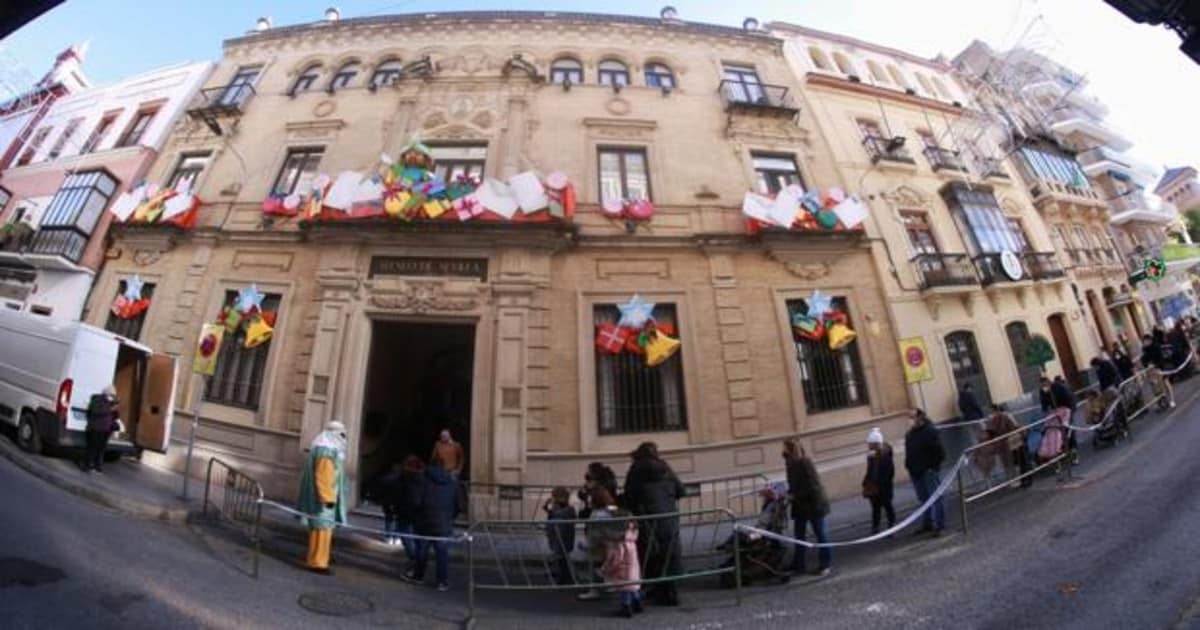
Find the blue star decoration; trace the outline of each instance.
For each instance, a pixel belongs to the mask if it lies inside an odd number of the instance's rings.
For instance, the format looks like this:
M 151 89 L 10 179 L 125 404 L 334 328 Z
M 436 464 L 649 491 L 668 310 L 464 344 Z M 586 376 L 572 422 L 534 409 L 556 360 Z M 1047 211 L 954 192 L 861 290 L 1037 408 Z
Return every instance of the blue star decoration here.
M 652 313 L 656 303 L 644 300 L 639 295 L 635 294 L 627 303 L 617 305 L 621 315 L 618 325 L 622 327 L 628 327 L 639 329 L 643 327 L 648 320 L 652 319 Z
M 807 302 L 807 312 L 808 316 L 819 320 L 824 314 L 832 310 L 832 298 L 818 290 L 814 290 Z
M 137 274 L 125 280 L 125 286 L 124 297 L 129 300 L 136 301 L 141 299 L 144 283 Z
M 265 297 L 263 293 L 259 292 L 255 284 L 245 289 L 239 290 L 237 300 L 237 307 L 238 311 L 245 313 L 249 312 L 254 309 L 261 310 L 262 303 Z

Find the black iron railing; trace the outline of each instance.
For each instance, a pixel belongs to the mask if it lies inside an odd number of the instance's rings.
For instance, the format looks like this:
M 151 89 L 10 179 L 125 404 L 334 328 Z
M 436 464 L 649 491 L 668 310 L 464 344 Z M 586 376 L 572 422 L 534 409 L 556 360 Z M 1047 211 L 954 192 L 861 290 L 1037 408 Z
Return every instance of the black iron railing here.
M 887 138 L 875 136 L 868 136 L 863 139 L 862 143 L 874 164 L 882 160 L 912 164 L 916 163 L 901 142 L 897 142 L 895 138 Z
M 1029 273 L 1022 260 L 1022 269 L 1021 276 L 1015 280 L 1009 276 L 1002 263 L 1002 254 L 996 253 L 989 253 L 977 256 L 973 259 L 982 285 L 986 287 L 996 283 L 1007 282 L 1014 282 L 1028 279 Z
M 1003 166 L 1002 160 L 995 158 L 980 158 L 976 163 L 976 167 L 979 173 L 984 177 L 995 177 L 1008 179 L 1009 177 Z
M 1065 277 L 1065 271 L 1059 263 L 1054 253 L 1050 252 L 1029 252 L 1022 256 L 1025 267 L 1031 278 L 1038 280 L 1046 280 Z
M 35 232 L 24 250 L 28 254 L 60 256 L 74 263 L 78 263 L 89 240 L 89 235 L 73 227 L 42 227 Z
M 965 171 L 966 167 L 958 152 L 940 147 L 927 147 L 922 151 L 934 171 L 946 170 Z
M 243 113 L 248 103 L 257 94 L 252 84 L 245 83 L 236 83 L 227 85 L 202 89 L 197 95 L 195 104 L 189 109 L 189 113 L 200 113 L 198 112 L 228 114 L 239 114 Z
M 919 272 L 921 288 L 926 289 L 951 286 L 964 286 L 979 285 L 979 280 L 970 259 L 964 254 L 942 254 L 920 254 L 913 259 L 913 263 Z
M 786 86 L 754 83 L 732 80 L 722 80 L 719 89 L 727 110 L 757 111 L 770 113 L 774 112 L 791 115 L 799 111 L 790 95 Z

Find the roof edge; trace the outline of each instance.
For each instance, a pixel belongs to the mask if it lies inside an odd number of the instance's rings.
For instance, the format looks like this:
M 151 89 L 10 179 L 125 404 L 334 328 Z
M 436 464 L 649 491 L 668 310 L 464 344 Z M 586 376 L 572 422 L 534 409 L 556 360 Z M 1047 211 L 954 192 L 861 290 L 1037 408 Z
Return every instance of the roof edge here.
M 949 64 L 942 63 L 909 52 L 844 35 L 797 25 L 788 22 L 770 21 L 764 26 L 769 30 L 778 30 L 796 34 L 824 38 L 890 55 L 943 72 L 952 73 L 953 67 Z

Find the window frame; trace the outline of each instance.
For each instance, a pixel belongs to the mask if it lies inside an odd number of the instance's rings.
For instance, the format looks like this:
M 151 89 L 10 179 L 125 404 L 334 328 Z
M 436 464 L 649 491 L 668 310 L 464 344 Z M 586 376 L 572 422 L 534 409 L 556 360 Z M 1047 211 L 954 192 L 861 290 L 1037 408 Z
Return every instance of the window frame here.
M 598 84 L 603 86 L 612 87 L 618 86 L 623 88 L 630 85 L 631 75 L 628 65 L 617 59 L 609 58 L 600 61 L 597 65 L 597 76 Z
M 69 120 L 65 128 L 59 135 L 55 142 L 52 146 L 47 156 L 48 160 L 57 159 L 65 149 L 67 144 L 75 134 L 84 121 L 84 117 L 77 117 Z
M 827 72 L 832 72 L 836 70 L 829 58 L 821 48 L 815 45 L 809 45 L 807 48 L 809 59 L 815 69 Z
M 119 138 L 114 148 L 123 148 L 137 145 L 145 135 L 146 131 L 153 122 L 160 109 L 159 107 L 147 107 L 138 109 L 126 129 Z
M 238 67 L 218 99 L 217 104 L 224 106 L 241 106 L 249 99 L 257 82 L 261 77 L 264 65 L 258 64 L 253 64 Z M 243 90 L 249 86 L 250 91 Z
M 834 51 L 833 56 L 833 60 L 838 72 L 848 76 L 860 76 L 856 66 L 853 61 L 848 55 L 841 51 Z
M 94 153 L 107 135 L 119 117 L 121 112 L 117 111 L 112 113 L 105 113 L 81 148 L 80 155 Z
M 790 328 L 792 317 L 802 310 L 807 313 L 807 298 L 800 296 L 783 298 L 783 310 L 789 324 L 788 331 L 794 351 L 794 362 L 793 373 L 803 401 L 805 413 L 809 416 L 840 412 L 869 406 L 871 397 L 868 375 L 858 338 L 839 350 L 830 349 L 827 340 L 796 339 Z M 852 329 L 854 319 L 849 295 L 833 295 L 832 305 L 845 314 Z M 819 391 L 839 386 L 843 391 L 831 394 Z M 831 400 L 819 401 L 817 396 L 832 396 Z M 826 365 L 819 365 L 816 361 L 824 361 Z M 836 380 L 837 385 L 828 385 Z
M 374 89 L 378 89 L 382 87 L 392 86 L 403 78 L 403 63 L 401 59 L 397 58 L 388 58 L 376 65 L 368 82 L 368 87 Z
M 1005 251 L 1019 252 L 1019 241 L 993 193 L 977 187 L 969 190 L 959 187 L 952 187 L 943 190 L 942 196 L 961 232 L 966 227 L 966 233 L 962 234 L 964 241 L 972 245 L 976 255 L 999 254 Z
M 109 310 L 103 328 L 108 331 L 117 334 L 134 341 L 139 341 L 150 309 L 148 308 L 135 317 L 127 319 L 120 319 Z M 142 297 L 151 300 L 151 308 L 153 305 L 153 295 L 157 283 L 151 282 L 144 282 L 142 288 Z M 124 293 L 126 285 L 126 280 L 122 279 L 117 281 L 117 288 L 114 299 Z
M 642 357 L 627 353 L 612 356 L 591 345 L 594 381 L 596 436 L 607 438 L 655 433 L 689 432 L 689 402 L 684 353 L 686 349 L 681 347 L 667 362 L 655 367 L 648 367 Z M 620 418 L 622 401 L 637 398 L 639 394 L 651 397 L 651 403 L 638 403 L 653 409 L 642 411 L 659 417 L 640 421 Z M 602 321 L 616 323 L 620 316 L 616 302 L 599 302 L 590 303 L 591 331 Z M 656 318 L 673 323 L 677 336 L 682 335 L 680 314 L 682 310 L 677 302 L 657 302 L 654 311 Z M 628 383 L 630 377 L 638 382 L 632 392 L 619 387 L 621 382 Z M 634 375 L 618 382 L 613 374 L 619 370 Z M 613 395 L 605 396 L 605 389 L 611 389 Z M 669 416 L 674 416 L 676 423 L 669 423 Z M 669 395 L 668 388 L 674 388 L 674 396 Z
M 649 153 L 646 147 L 636 146 L 618 146 L 602 145 L 597 147 L 598 198 L 602 204 L 605 200 L 604 193 L 604 185 L 605 181 L 603 166 L 604 157 L 606 153 L 617 154 L 618 160 L 619 174 L 622 194 L 621 199 L 630 199 L 627 157 L 636 154 L 641 156 L 644 169 L 643 175 L 646 183 L 646 200 L 653 201 L 653 187 L 650 174 Z
M 313 89 L 319 81 L 323 66 L 319 63 L 314 63 L 308 65 L 297 77 L 289 90 L 288 95 L 293 96 L 313 90 Z
M 915 256 L 935 254 L 940 255 L 942 250 L 929 218 L 929 213 L 923 210 L 903 209 L 898 212 L 908 238 L 910 248 Z M 924 239 L 916 238 L 918 234 L 923 235 Z M 926 238 L 929 242 L 921 242 Z
M 53 130 L 53 126 L 43 126 L 34 131 L 21 153 L 16 163 L 17 167 L 29 165 L 33 162 L 45 141 Z
M 427 145 L 434 155 L 435 174 L 441 176 L 443 180 L 448 182 L 455 176 L 455 172 L 461 170 L 463 174 L 477 177 L 481 182 L 486 175 L 487 162 L 490 146 L 485 142 L 462 142 L 458 143 L 431 143 Z M 450 149 L 453 148 L 465 148 L 470 149 L 479 148 L 484 150 L 484 158 L 476 158 L 436 157 L 437 152 L 441 149 Z
M 566 56 L 555 58 L 551 63 L 548 75 L 548 79 L 550 83 L 559 85 L 564 84 L 579 85 L 584 83 L 584 65 L 582 61 L 574 57 Z
M 270 388 L 271 366 L 271 352 L 275 339 L 270 339 L 255 348 L 244 348 L 244 339 L 232 334 L 226 334 L 218 350 L 216 372 L 206 379 L 201 395 L 206 403 L 256 413 L 262 412 L 264 404 L 264 396 Z M 225 375 L 231 371 L 243 372 L 240 361 L 253 361 L 250 366 L 250 381 L 245 386 L 246 390 L 240 401 L 236 391 L 239 375 L 235 374 L 233 384 L 222 382 Z M 275 310 L 278 326 L 281 319 L 284 302 L 284 292 L 266 292 L 263 302 L 263 310 Z M 222 288 L 224 301 L 219 303 L 218 310 L 232 303 L 238 291 L 232 288 Z M 236 353 L 240 364 L 231 368 L 232 362 L 230 356 Z M 225 388 L 232 391 L 213 393 L 216 388 Z M 255 392 L 253 403 L 249 401 L 251 389 Z
M 651 62 L 643 65 L 643 73 L 646 86 L 649 87 L 663 89 L 677 89 L 677 84 L 673 69 L 665 63 L 658 62 Z M 665 77 L 666 81 L 662 81 Z
M 755 177 L 755 184 L 760 194 L 771 195 L 778 194 L 784 187 L 794 184 L 805 188 L 805 182 L 794 154 L 778 152 L 758 151 L 750 151 L 751 164 Z M 792 171 L 759 166 L 759 160 L 788 160 L 792 166 Z M 781 184 L 781 178 L 787 178 L 788 174 L 794 176 L 794 181 L 789 181 Z
M 320 163 L 324 156 L 325 147 L 318 145 L 307 145 L 303 146 L 287 147 L 284 157 L 276 177 L 270 189 L 270 195 L 286 196 L 295 192 L 298 185 L 306 176 L 311 178 L 316 176 Z M 291 180 L 285 192 L 280 189 L 280 184 L 284 181 L 285 175 L 289 170 L 293 157 L 304 156 L 306 161 L 315 155 L 317 160 L 311 166 L 311 171 L 306 171 L 306 167 L 303 162 L 297 169 L 294 176 L 290 175 L 286 176 Z
M 734 102 L 751 104 L 758 103 L 767 96 L 764 87 L 755 65 L 751 65 L 731 63 L 722 63 L 722 81 L 725 86 L 727 98 Z M 737 86 L 738 94 L 730 93 L 730 87 Z
M 191 176 L 190 190 L 195 191 L 197 187 L 196 182 L 208 167 L 212 158 L 212 151 L 194 151 L 180 153 L 171 172 L 166 185 L 166 189 L 174 189 L 183 178 Z M 185 166 L 186 162 L 203 157 L 203 162 L 198 169 L 190 166 Z
M 339 90 L 348 89 L 361 71 L 362 63 L 355 60 L 350 60 L 339 66 L 330 79 L 327 89 L 328 93 L 334 93 Z

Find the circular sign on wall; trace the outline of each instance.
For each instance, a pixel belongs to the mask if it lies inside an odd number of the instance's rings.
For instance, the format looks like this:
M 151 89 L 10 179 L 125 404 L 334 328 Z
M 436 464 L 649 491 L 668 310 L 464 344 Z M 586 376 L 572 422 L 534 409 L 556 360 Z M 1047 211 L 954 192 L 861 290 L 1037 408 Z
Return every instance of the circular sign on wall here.
M 1004 272 L 1011 280 L 1016 281 L 1021 279 L 1024 275 L 1024 271 L 1019 257 L 1012 251 L 1006 250 L 1000 254 L 1000 260 L 1001 266 Z
M 923 349 L 917 346 L 912 346 L 907 349 L 905 353 L 905 358 L 908 365 L 912 368 L 919 368 L 925 363 L 925 355 Z

